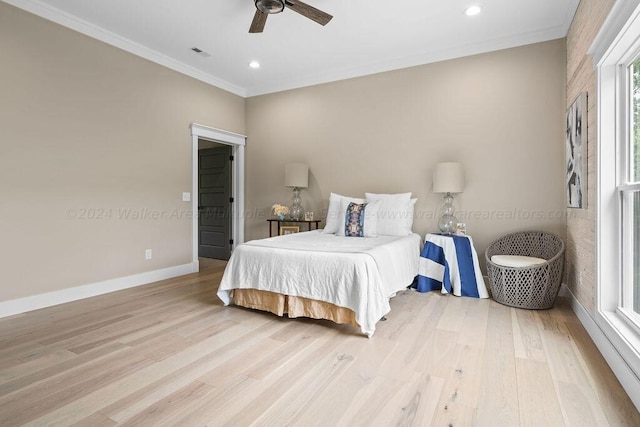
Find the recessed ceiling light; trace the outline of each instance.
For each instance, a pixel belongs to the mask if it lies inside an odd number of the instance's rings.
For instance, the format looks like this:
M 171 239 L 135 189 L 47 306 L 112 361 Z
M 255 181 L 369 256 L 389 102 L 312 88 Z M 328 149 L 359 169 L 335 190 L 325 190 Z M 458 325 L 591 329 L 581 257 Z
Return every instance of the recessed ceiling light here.
M 481 6 L 477 5 L 474 5 L 467 8 L 464 13 L 468 16 L 472 16 L 476 15 L 480 13 L 482 9 Z
M 255 69 L 260 68 L 260 63 L 257 61 L 252 61 L 249 63 L 249 67 Z

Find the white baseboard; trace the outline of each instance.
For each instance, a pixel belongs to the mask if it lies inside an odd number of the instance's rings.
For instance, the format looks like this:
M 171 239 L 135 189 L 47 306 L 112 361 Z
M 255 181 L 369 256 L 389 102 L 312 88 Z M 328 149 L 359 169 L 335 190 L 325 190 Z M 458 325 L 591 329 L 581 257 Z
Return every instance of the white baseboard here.
M 640 381 L 633 371 L 629 366 L 586 309 L 580 303 L 575 297 L 569 288 L 563 283 L 559 294 L 570 299 L 572 308 L 581 323 L 612 370 L 614 374 L 638 410 L 640 410 Z
M 198 261 L 190 263 L 166 268 L 119 278 L 94 283 L 21 298 L 0 302 L 0 318 L 82 299 L 100 295 L 120 290 L 138 286 L 187 274 L 199 271 Z

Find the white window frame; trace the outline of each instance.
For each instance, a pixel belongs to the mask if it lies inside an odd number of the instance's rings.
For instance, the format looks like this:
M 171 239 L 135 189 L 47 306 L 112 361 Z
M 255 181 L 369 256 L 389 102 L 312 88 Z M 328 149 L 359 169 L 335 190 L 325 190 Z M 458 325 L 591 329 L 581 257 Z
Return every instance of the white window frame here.
M 627 150 L 630 133 L 630 83 L 628 67 L 640 53 L 640 0 L 617 1 L 588 52 L 593 55 L 597 70 L 597 125 L 598 135 L 597 214 L 596 233 L 597 285 L 595 321 L 635 376 L 635 385 L 630 384 L 632 379 L 618 377 L 627 390 L 637 386 L 640 376 L 640 329 L 622 308 L 624 275 L 623 259 L 624 243 L 623 234 L 622 197 L 625 191 L 630 190 L 625 173 L 627 169 L 625 163 L 628 156 Z
M 633 110 L 633 100 L 631 95 L 633 87 L 633 75 L 629 71 L 631 66 L 640 56 L 640 42 L 637 41 L 626 43 L 627 51 L 619 61 L 618 68 L 619 78 L 619 95 L 620 101 L 624 107 L 619 109 L 617 122 L 620 127 L 618 134 L 617 146 L 619 162 L 617 168 L 617 185 L 616 189 L 620 214 L 620 251 L 618 263 L 620 267 L 620 287 L 619 300 L 616 312 L 628 325 L 633 330 L 635 335 L 640 336 L 640 315 L 633 310 L 633 281 L 634 273 L 632 255 L 633 245 L 629 237 L 633 235 L 633 220 L 632 199 L 633 193 L 640 190 L 640 183 L 631 182 L 631 145 L 633 141 L 633 132 L 634 124 L 632 120 Z

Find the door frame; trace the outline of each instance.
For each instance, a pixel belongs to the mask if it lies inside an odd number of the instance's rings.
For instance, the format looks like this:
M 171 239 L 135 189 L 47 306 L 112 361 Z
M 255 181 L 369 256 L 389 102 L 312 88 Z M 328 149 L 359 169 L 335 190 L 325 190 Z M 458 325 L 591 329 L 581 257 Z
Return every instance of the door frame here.
M 190 127 L 191 133 L 192 159 L 192 210 L 194 214 L 192 221 L 192 262 L 194 266 L 194 271 L 199 271 L 198 249 L 199 245 L 198 220 L 197 216 L 198 208 L 198 140 L 202 139 L 226 145 L 232 146 L 232 154 L 234 158 L 231 171 L 232 181 L 231 193 L 234 200 L 232 207 L 232 231 L 231 235 L 233 240 L 232 251 L 239 244 L 244 242 L 244 188 L 245 148 L 247 136 L 195 123 L 191 123 Z

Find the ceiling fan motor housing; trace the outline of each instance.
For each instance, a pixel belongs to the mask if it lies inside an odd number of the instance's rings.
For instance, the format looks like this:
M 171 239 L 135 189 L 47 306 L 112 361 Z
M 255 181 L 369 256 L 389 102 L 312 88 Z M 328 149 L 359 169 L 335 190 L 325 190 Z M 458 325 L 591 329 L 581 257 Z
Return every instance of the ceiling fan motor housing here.
M 266 14 L 273 14 L 283 12 L 285 5 L 283 0 L 255 0 L 255 5 L 257 9 Z

